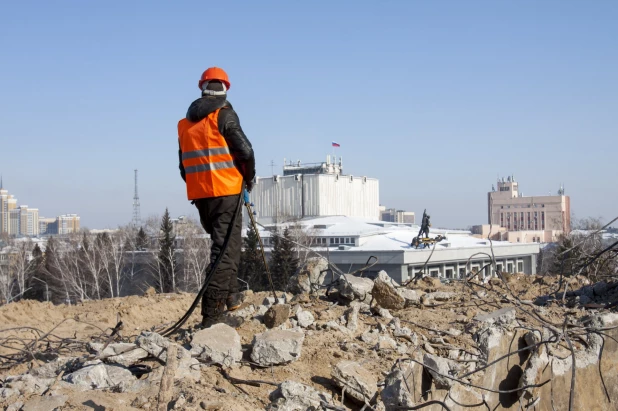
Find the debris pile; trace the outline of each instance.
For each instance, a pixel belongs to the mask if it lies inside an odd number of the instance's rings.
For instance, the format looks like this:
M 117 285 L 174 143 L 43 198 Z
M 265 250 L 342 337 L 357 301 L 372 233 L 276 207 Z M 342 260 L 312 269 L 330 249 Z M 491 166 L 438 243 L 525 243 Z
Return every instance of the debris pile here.
M 165 321 L 173 321 L 194 297 L 188 294 L 158 295 L 89 302 L 79 306 L 54 306 L 33 302 L 19 302 L 0 307 L 0 322 L 9 326 L 0 331 L 0 409 L 19 410 L 92 407 L 117 407 L 135 409 L 222 410 L 392 410 L 421 406 L 426 409 L 533 409 L 618 409 L 617 346 L 618 315 L 605 307 L 618 301 L 618 283 L 583 284 L 582 279 L 571 279 L 576 291 L 567 291 L 563 300 L 555 291 L 559 278 L 512 275 L 480 282 L 475 280 L 446 284 L 431 278 L 422 278 L 405 285 L 398 284 L 382 271 L 374 280 L 345 274 L 328 291 L 316 285 L 323 276 L 324 266 L 317 262 L 298 275 L 292 288 L 299 293 L 289 293 L 276 301 L 265 293 L 248 293 L 241 309 L 223 316 L 223 322 L 204 329 L 189 327 L 168 338 L 159 333 L 166 327 L 149 313 L 168 312 Z M 187 324 L 200 323 L 194 314 Z M 540 300 L 533 295 L 549 297 Z

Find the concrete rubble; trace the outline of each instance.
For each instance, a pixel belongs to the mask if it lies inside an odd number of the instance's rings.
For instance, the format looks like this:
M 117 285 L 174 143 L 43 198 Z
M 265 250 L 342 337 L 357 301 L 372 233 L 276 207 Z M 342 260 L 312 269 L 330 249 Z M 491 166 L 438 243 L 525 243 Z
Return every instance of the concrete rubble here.
M 84 344 L 90 350 L 88 355 L 53 358 L 23 374 L 3 378 L 0 387 L 0 409 L 20 410 L 71 407 L 71 393 L 93 390 L 137 396 L 129 400 L 133 407 L 152 410 L 157 400 L 151 393 L 157 390 L 167 359 L 167 349 L 173 341 L 178 347 L 178 361 L 176 393 L 168 409 L 267 409 L 273 411 L 344 409 L 360 409 L 367 403 L 372 409 L 389 411 L 418 405 L 431 399 L 440 399 L 452 410 L 468 409 L 457 404 L 489 404 L 491 409 L 507 409 L 520 406 L 546 410 L 553 399 L 556 409 L 568 409 L 568 396 L 573 359 L 562 334 L 564 328 L 532 322 L 523 309 L 532 310 L 558 325 L 562 308 L 550 300 L 542 307 L 526 303 L 515 309 L 506 292 L 491 300 L 491 289 L 482 289 L 491 304 L 481 304 L 476 293 L 464 302 L 459 285 L 444 285 L 432 278 L 425 278 L 402 287 L 380 272 L 375 280 L 348 275 L 340 280 L 332 298 L 312 294 L 300 285 L 319 277 L 320 261 L 312 266 L 306 267 L 294 286 L 304 293 L 291 296 L 283 294 L 278 302 L 262 293 L 236 311 L 226 314 L 226 322 L 198 330 L 191 328 L 168 339 L 154 332 L 142 331 L 134 342 L 114 342 L 106 346 L 101 341 Z M 584 309 L 575 307 L 569 311 L 568 329 L 578 329 L 579 337 L 573 338 L 577 378 L 575 409 L 612 410 L 598 376 L 602 367 L 609 396 L 618 402 L 614 387 L 618 385 L 616 347 L 611 339 L 597 333 L 583 333 L 587 329 L 602 330 L 617 339 L 618 314 L 608 312 L 579 315 Z M 618 289 L 613 283 L 597 283 L 572 291 L 571 301 L 601 301 Z M 156 363 L 150 373 L 140 378 L 135 375 L 135 364 Z M 486 392 L 474 386 L 513 391 L 511 395 Z M 191 393 L 206 389 L 210 397 L 199 398 Z M 259 401 L 247 405 L 248 399 L 260 392 Z M 499 287 L 501 282 L 490 280 L 487 287 Z M 549 384 L 540 385 L 553 377 L 554 395 Z M 562 337 L 562 346 L 550 341 Z M 221 402 L 238 401 L 233 407 Z M 241 360 L 251 359 L 251 367 Z M 504 355 L 505 360 L 490 364 Z M 518 355 L 505 355 L 519 349 Z M 248 388 L 245 395 L 238 387 Z M 248 381 L 239 384 L 234 378 Z
M 73 384 L 78 387 L 85 390 L 94 389 L 101 389 L 115 387 L 119 387 L 124 388 L 136 380 L 131 372 L 125 368 L 120 366 L 105 364 L 99 360 L 93 360 L 84 367 L 63 377 L 64 381 Z
M 148 357 L 149 353 L 135 344 L 129 343 L 122 343 L 110 344 L 102 351 L 104 344 L 100 343 L 91 343 L 89 345 L 92 350 L 96 353 L 98 358 L 108 363 L 115 363 L 127 367 L 134 364 L 147 357 Z
M 384 388 L 381 393 L 381 399 L 387 411 L 395 410 L 398 407 L 410 407 L 414 405 L 414 401 L 412 393 L 414 386 L 413 376 L 414 366 L 413 364 L 404 364 L 403 367 L 397 367 L 390 373 L 386 376 Z
M 318 257 L 308 259 L 304 266 L 300 268 L 298 273 L 290 277 L 288 281 L 287 291 L 294 294 L 313 293 L 317 291 L 324 273 L 328 270 L 328 262 L 326 259 Z
M 455 377 L 457 372 L 461 370 L 461 365 L 458 363 L 451 360 L 430 354 L 425 354 L 423 358 L 423 364 L 431 375 L 437 388 L 442 388 L 447 389 L 454 385 L 454 381 L 448 377 Z
M 362 403 L 371 401 L 377 390 L 377 381 L 374 375 L 357 362 L 351 361 L 342 361 L 333 368 L 332 375 L 334 382 L 340 387 L 345 389 L 347 395 Z
M 253 347 L 251 355 L 251 359 L 259 365 L 266 366 L 284 364 L 296 361 L 300 358 L 302 351 L 302 347 L 305 336 L 302 332 L 289 331 L 285 330 L 268 330 L 263 333 L 255 335 L 253 342 Z
M 375 282 L 368 278 L 353 276 L 355 275 L 345 274 L 338 280 L 339 288 L 339 295 L 348 301 L 356 300 L 367 303 L 371 302 L 372 290 Z
M 233 366 L 242 359 L 242 353 L 241 340 L 237 331 L 233 328 L 225 324 L 216 324 L 208 328 L 201 330 L 195 333 L 192 338 L 190 352 L 192 356 L 207 362 L 209 361 L 224 366 L 229 367 Z
M 321 404 L 332 404 L 332 395 L 317 390 L 310 386 L 293 381 L 288 380 L 281 383 L 277 389 L 271 393 L 270 398 L 272 402 L 267 409 L 273 411 L 293 411 L 320 410 L 324 409 Z
M 372 290 L 372 294 L 378 305 L 382 308 L 390 310 L 399 310 L 405 308 L 405 299 L 398 291 L 399 284 L 398 284 L 384 271 L 380 271 L 374 282 L 374 286 Z
M 474 317 L 474 320 L 480 322 L 490 325 L 496 324 L 497 325 L 508 326 L 514 321 L 516 316 L 516 312 L 515 308 L 511 307 L 506 307 L 497 310 L 493 312 L 486 314 L 480 314 Z
M 310 311 L 305 311 L 301 310 L 296 313 L 296 318 L 299 326 L 303 328 L 306 328 L 314 324 L 315 320 L 314 316 L 313 315 Z

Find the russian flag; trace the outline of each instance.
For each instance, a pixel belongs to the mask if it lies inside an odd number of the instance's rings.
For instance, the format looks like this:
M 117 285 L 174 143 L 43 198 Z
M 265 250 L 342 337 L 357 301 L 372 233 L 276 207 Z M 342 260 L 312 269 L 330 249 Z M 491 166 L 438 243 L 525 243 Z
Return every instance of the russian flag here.
M 340 144 L 336 142 L 333 141 L 332 143 L 332 147 L 340 147 Z

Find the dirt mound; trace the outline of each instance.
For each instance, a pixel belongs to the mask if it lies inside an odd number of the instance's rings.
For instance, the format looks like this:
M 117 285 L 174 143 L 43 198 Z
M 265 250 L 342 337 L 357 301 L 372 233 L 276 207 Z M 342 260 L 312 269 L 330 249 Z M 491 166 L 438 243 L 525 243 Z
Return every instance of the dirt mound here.
M 292 315 L 279 329 L 302 335 L 302 352 L 283 364 L 262 365 L 250 355 L 256 340 L 267 331 L 262 319 L 270 303 L 265 300 L 269 293 L 247 293 L 245 304 L 228 318 L 232 318 L 242 346 L 242 360 L 230 368 L 222 368 L 207 360 L 194 361 L 186 373 L 198 370 L 199 381 L 185 377 L 178 379 L 174 387 L 172 407 L 188 410 L 215 409 L 226 410 L 281 409 L 328 409 L 322 402 L 327 401 L 331 409 L 362 409 L 365 402 L 375 409 L 384 409 L 397 378 L 393 371 L 406 365 L 419 378 L 409 393 L 419 405 L 429 389 L 435 391 L 435 397 L 474 398 L 458 384 L 448 393 L 430 381 L 440 379 L 438 367 L 445 367 L 468 384 L 497 387 L 499 374 L 491 375 L 493 368 L 480 372 L 474 371 L 499 355 L 489 350 L 492 344 L 507 353 L 522 348 L 525 330 L 553 330 L 560 333 L 566 321 L 577 332 L 572 341 L 575 350 L 584 352 L 594 345 L 580 324 L 585 324 L 592 312 L 581 306 L 564 307 L 558 304 L 535 306 L 532 302 L 535 298 L 555 291 L 558 278 L 510 275 L 504 280 L 442 283 L 426 278 L 397 289 L 405 299 L 405 309 L 388 311 L 373 304 L 342 299 L 336 291 L 328 295 L 287 295 Z M 67 374 L 93 366 L 108 367 L 110 362 L 88 363 L 102 356 L 93 354 L 93 344 L 133 343 L 145 331 L 158 331 L 180 318 L 196 296 L 192 294 L 146 294 L 145 295 L 86 302 L 71 306 L 23 301 L 0 307 L 0 382 L 0 406 L 41 400 L 36 387 L 28 391 L 22 375 L 41 375 L 38 368 L 59 358 L 79 357 L 77 365 L 63 367 Z M 65 399 L 62 410 L 101 409 L 156 409 L 159 384 L 165 363 L 148 348 L 139 363 L 152 369 L 139 380 L 131 376 L 129 385 L 113 384 L 97 390 L 78 391 L 62 376 L 45 380 L 54 399 Z M 171 339 L 188 353 L 200 319 L 195 312 L 182 330 Z M 369 377 L 369 383 L 355 380 L 360 386 L 375 385 L 370 393 L 343 394 L 341 385 L 361 376 Z M 547 347 L 560 358 L 570 357 L 563 340 Z M 508 408 L 496 393 L 485 397 L 493 410 Z M 294 408 L 291 390 L 300 390 L 306 394 L 303 404 Z M 349 364 L 362 371 L 356 375 L 342 375 L 341 364 Z M 571 288 L 589 286 L 584 278 L 572 280 Z M 118 334 L 110 338 L 111 331 L 121 320 L 124 325 Z M 275 341 L 272 349 L 286 349 L 282 341 Z M 487 339 L 492 335 L 506 337 L 498 343 Z M 450 409 L 460 409 L 449 399 Z M 423 368 L 430 370 L 431 374 L 422 374 Z M 522 370 L 529 365 L 522 361 Z

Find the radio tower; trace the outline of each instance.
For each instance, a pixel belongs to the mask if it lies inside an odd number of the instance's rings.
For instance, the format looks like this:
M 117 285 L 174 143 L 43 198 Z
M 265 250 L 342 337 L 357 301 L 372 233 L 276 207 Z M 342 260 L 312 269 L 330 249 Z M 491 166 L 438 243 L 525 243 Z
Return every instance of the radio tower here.
M 133 201 L 133 215 L 132 224 L 135 229 L 141 227 L 140 205 L 138 193 L 138 171 L 139 170 L 135 169 L 135 189 Z

